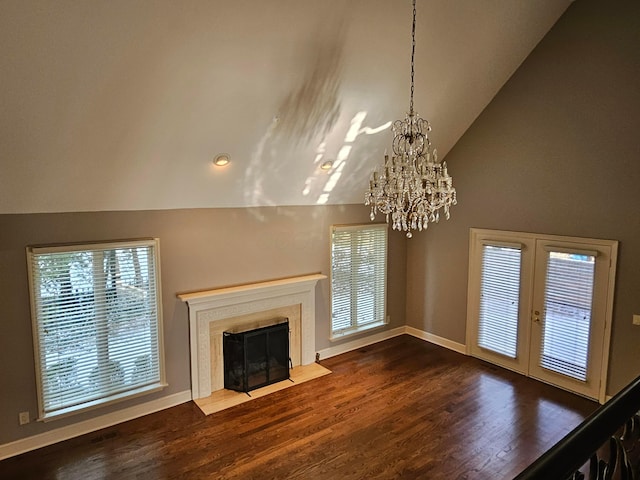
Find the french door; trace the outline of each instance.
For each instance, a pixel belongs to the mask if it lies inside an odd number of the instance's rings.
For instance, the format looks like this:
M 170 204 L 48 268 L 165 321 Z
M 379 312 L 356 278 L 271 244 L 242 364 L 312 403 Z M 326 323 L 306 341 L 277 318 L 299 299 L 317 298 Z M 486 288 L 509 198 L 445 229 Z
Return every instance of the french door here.
M 608 357 L 617 242 L 611 241 L 471 229 L 467 331 L 467 349 L 470 354 L 521 373 L 592 398 L 604 401 Z

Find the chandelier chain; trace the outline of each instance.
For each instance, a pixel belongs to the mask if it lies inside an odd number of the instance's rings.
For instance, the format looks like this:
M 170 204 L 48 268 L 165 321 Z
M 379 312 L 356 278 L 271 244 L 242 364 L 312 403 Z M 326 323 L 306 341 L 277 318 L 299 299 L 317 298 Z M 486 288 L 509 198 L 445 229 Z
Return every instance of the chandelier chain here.
M 416 20 L 416 0 L 413 0 L 413 9 L 412 32 L 412 42 L 411 65 L 411 77 L 410 100 L 410 113 L 413 114 L 414 110 L 414 84 L 415 62 L 415 48 L 416 44 L 415 40 Z

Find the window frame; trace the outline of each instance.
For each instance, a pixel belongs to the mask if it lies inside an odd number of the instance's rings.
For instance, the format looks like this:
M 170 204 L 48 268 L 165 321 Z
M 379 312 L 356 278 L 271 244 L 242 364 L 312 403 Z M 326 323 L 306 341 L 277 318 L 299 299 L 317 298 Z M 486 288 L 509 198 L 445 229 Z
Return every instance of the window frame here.
M 329 324 L 330 334 L 329 339 L 332 341 L 337 340 L 369 330 L 381 327 L 388 324 L 387 307 L 388 267 L 388 225 L 384 223 L 373 223 L 369 224 L 332 225 L 330 231 L 330 278 L 331 300 L 330 320 Z M 335 305 L 334 283 L 336 275 L 334 262 L 335 234 L 339 232 L 353 232 L 351 236 L 351 250 L 350 255 L 354 256 L 354 249 L 359 245 L 353 233 L 362 234 L 368 231 L 383 231 L 384 247 L 382 262 L 384 269 L 384 276 L 382 288 L 376 289 L 376 295 L 383 298 L 376 298 L 373 308 L 379 311 L 380 305 L 376 302 L 382 301 L 382 317 L 366 322 L 358 322 L 357 313 L 354 317 L 354 307 L 357 311 L 357 285 L 351 285 L 352 292 L 350 306 L 350 326 L 334 329 Z M 358 260 L 356 264 L 362 264 Z M 354 305 L 354 298 L 356 298 L 356 302 Z
M 160 273 L 160 253 L 159 238 L 144 238 L 142 239 L 48 245 L 34 245 L 26 247 L 29 295 L 30 299 L 32 331 L 38 405 L 38 421 L 48 421 L 65 417 L 162 390 L 167 386 L 165 368 L 164 351 L 161 278 Z M 153 292 L 155 301 L 148 302 L 153 305 L 155 315 L 151 316 L 155 337 L 150 339 L 151 357 L 156 360 L 152 367 L 153 375 L 149 382 L 142 381 L 127 388 L 104 392 L 97 398 L 86 399 L 86 387 L 79 395 L 78 403 L 51 408 L 46 408 L 44 391 L 45 387 L 44 376 L 42 369 L 44 359 L 44 339 L 40 338 L 40 324 L 42 317 L 36 301 L 36 290 L 41 284 L 36 285 L 37 258 L 42 255 L 75 252 L 104 252 L 142 247 L 149 247 L 148 262 L 154 277 L 154 286 L 149 285 L 145 292 Z M 94 270 L 92 280 L 96 279 Z M 95 286 L 90 290 L 95 292 Z M 134 353 L 140 353 L 136 349 Z

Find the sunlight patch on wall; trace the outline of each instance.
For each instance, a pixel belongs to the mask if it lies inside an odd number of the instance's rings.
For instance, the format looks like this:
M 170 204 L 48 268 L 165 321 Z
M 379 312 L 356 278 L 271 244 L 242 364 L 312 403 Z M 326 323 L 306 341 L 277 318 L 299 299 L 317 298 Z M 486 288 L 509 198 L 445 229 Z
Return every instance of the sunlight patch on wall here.
M 344 141 L 337 155 L 323 188 L 316 201 L 319 205 L 328 203 L 331 193 L 338 184 L 339 180 L 344 172 L 344 168 L 353 148 L 355 142 L 359 136 L 363 134 L 368 135 L 376 134 L 389 128 L 392 122 L 390 121 L 377 127 L 362 126 L 367 115 L 367 111 L 360 111 L 355 114 L 350 123 L 350 126 L 345 136 Z M 315 168 L 324 160 L 324 154 L 326 150 L 326 145 L 323 141 L 318 148 L 314 163 Z M 303 191 L 303 195 L 309 195 L 311 191 L 311 185 L 315 179 L 313 176 L 307 178 Z

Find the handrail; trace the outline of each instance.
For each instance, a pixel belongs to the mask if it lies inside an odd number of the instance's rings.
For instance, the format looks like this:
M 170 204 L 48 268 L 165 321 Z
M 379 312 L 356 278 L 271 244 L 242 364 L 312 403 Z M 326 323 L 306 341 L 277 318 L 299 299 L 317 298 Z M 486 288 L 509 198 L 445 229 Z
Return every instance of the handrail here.
M 514 480 L 539 480 L 554 479 L 563 480 L 569 478 L 588 461 L 593 454 L 606 442 L 632 417 L 640 411 L 640 375 L 611 399 L 588 417 L 579 425 L 518 475 Z

